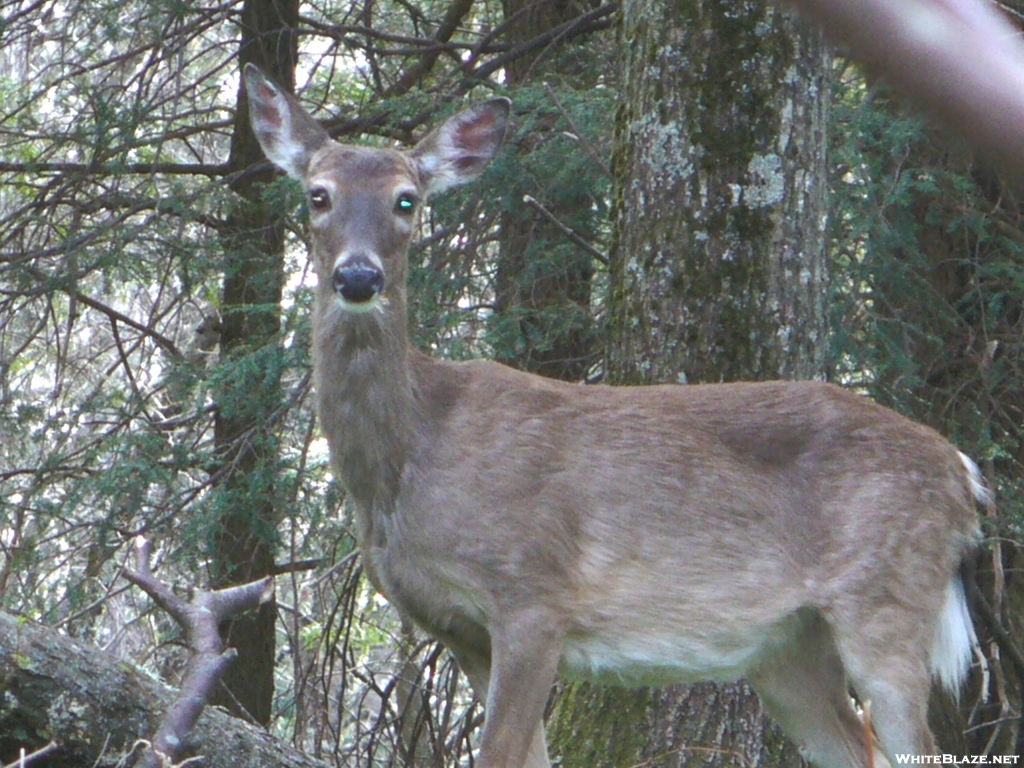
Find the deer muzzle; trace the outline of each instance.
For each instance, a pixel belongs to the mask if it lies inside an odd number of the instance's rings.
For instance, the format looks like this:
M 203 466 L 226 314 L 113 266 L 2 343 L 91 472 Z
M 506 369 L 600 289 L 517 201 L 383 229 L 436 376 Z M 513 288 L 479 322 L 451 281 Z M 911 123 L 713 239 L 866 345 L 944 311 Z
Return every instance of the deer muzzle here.
M 377 297 L 383 289 L 384 281 L 384 276 L 381 270 L 366 263 L 357 263 L 336 267 L 332 275 L 332 286 L 337 294 L 347 302 L 359 305 L 367 304 Z

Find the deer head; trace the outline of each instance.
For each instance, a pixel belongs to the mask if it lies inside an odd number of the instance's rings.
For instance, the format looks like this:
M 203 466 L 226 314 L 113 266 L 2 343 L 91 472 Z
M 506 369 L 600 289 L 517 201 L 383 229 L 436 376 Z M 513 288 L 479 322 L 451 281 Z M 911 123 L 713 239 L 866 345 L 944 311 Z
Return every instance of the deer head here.
M 252 126 L 269 159 L 303 184 L 307 197 L 315 267 L 321 293 L 332 293 L 338 309 L 349 314 L 371 313 L 395 302 L 401 312 L 405 307 L 406 252 L 421 204 L 431 195 L 476 178 L 493 159 L 504 135 L 510 104 L 507 99 L 493 99 L 460 112 L 424 138 L 410 151 L 348 146 L 333 141 L 324 129 L 303 111 L 295 98 L 265 77 L 256 66 L 249 65 L 244 69 Z

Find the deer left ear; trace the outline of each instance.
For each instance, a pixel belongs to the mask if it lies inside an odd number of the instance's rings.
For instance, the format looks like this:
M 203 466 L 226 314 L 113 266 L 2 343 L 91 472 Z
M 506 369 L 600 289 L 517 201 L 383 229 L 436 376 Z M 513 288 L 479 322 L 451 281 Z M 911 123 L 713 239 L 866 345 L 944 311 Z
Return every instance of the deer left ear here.
M 426 190 L 427 195 L 442 191 L 450 187 L 463 184 L 479 176 L 496 155 L 501 146 L 507 127 L 511 102 L 505 98 L 496 98 L 471 107 L 455 115 L 425 137 L 411 152 L 427 185 Z

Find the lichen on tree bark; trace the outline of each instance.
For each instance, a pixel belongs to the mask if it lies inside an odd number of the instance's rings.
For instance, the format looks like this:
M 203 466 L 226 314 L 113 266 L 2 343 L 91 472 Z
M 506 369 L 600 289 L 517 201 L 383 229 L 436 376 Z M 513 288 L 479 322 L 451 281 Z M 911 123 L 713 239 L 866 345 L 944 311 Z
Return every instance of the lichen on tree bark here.
M 649 0 L 638 0 L 623 7 L 624 101 L 619 113 L 614 167 L 616 187 L 611 273 L 613 289 L 607 363 L 611 379 L 625 383 L 816 377 L 825 374 L 826 285 L 825 226 L 827 215 L 826 128 L 828 101 L 826 48 L 819 35 L 754 0 L 737 4 L 674 3 L 663 7 Z

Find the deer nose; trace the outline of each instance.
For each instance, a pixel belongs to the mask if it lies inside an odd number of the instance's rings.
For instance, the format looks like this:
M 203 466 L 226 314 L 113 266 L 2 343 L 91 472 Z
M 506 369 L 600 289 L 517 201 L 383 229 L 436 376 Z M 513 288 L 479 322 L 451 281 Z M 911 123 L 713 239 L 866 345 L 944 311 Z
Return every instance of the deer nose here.
M 369 301 L 382 291 L 384 280 L 383 272 L 375 268 L 363 265 L 356 265 L 344 267 L 340 266 L 335 269 L 332 275 L 332 285 L 335 291 L 348 301 L 356 303 L 364 303 Z

